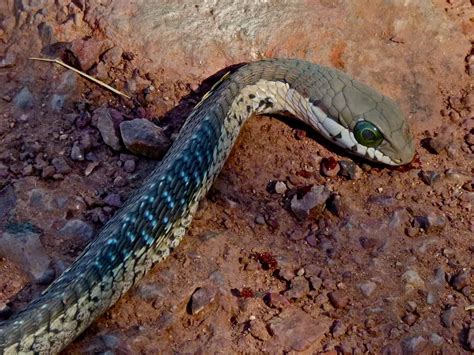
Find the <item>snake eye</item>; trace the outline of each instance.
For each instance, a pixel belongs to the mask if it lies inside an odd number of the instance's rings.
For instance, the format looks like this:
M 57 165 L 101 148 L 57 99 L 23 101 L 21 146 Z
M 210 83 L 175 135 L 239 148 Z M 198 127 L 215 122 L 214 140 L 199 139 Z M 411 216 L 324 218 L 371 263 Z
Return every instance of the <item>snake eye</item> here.
M 381 133 L 377 127 L 371 123 L 367 121 L 359 121 L 354 128 L 354 135 L 357 141 L 361 144 L 367 147 L 377 147 L 383 141 L 383 137 Z

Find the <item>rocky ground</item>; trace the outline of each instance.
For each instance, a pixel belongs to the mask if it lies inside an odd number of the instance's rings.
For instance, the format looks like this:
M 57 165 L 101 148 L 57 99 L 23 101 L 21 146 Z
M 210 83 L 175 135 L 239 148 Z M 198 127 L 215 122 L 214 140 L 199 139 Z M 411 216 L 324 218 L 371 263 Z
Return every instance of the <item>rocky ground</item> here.
M 0 316 L 4 319 L 19 311 L 68 266 L 156 164 L 175 137 L 188 113 L 224 68 L 237 63 L 270 57 L 297 57 L 340 68 L 397 100 L 406 114 L 417 143 L 417 158 L 407 169 L 390 169 L 361 162 L 322 142 L 308 128 L 285 118 L 259 117 L 248 121 L 220 177 L 203 203 L 185 239 L 172 256 L 159 265 L 69 347 L 64 353 L 268 353 L 295 352 L 337 354 L 367 353 L 410 354 L 426 353 L 459 354 L 474 352 L 474 301 L 473 286 L 474 222 L 473 209 L 474 96 L 473 5 L 468 1 L 355 1 L 247 2 L 239 5 L 230 1 L 189 3 L 173 0 L 132 4 L 125 1 L 6 1 L 0 3 Z M 57 57 L 126 92 L 132 99 L 122 98 L 58 66 L 29 60 L 30 56 Z M 145 149 L 149 143 L 159 148 Z

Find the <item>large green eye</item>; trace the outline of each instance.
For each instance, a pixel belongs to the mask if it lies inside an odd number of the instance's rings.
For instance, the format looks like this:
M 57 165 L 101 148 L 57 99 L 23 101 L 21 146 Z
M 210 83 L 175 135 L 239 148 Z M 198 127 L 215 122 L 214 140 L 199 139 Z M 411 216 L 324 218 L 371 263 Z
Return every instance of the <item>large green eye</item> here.
M 381 133 L 377 127 L 371 123 L 367 121 L 359 121 L 354 128 L 354 135 L 357 141 L 361 144 L 367 147 L 377 147 L 383 141 L 383 137 Z

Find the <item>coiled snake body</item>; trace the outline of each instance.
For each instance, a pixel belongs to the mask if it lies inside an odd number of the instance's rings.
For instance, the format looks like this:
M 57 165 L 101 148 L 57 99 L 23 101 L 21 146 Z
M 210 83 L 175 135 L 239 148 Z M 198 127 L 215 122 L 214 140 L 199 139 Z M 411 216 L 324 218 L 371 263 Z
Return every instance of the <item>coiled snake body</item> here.
M 94 319 L 110 307 L 157 262 L 165 258 L 179 243 L 190 223 L 199 201 L 206 193 L 223 166 L 244 122 L 253 114 L 288 112 L 315 128 L 322 135 L 353 153 L 381 163 L 393 165 L 407 164 L 412 159 L 414 152 L 413 142 L 402 114 L 394 102 L 337 70 L 298 60 L 266 60 L 245 65 L 233 73 L 225 75 L 192 111 L 176 140 L 162 161 L 124 206 L 103 228 L 95 240 L 83 252 L 79 258 L 34 301 L 14 317 L 0 324 L 0 348 L 4 354 L 29 353 L 57 353 L 92 323 Z

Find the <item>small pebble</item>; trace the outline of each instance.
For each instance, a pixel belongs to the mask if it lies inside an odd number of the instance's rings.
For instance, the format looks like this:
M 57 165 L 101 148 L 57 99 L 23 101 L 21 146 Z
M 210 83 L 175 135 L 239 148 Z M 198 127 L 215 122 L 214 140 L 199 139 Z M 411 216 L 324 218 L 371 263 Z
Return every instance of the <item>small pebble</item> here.
M 299 299 L 304 297 L 308 294 L 309 290 L 309 288 L 308 281 L 302 276 L 298 276 L 291 280 L 291 285 L 290 289 L 285 292 L 284 294 L 287 298 L 292 299 Z
M 416 322 L 418 318 L 415 314 L 411 313 L 407 313 L 402 319 L 404 323 L 405 323 L 410 326 L 412 326 Z
M 28 176 L 32 174 L 34 170 L 32 164 L 28 164 L 23 168 L 22 173 L 24 176 Z
M 84 171 L 84 175 L 87 176 L 89 176 L 93 171 L 100 163 L 97 160 L 96 162 L 92 162 L 88 164 Z
M 347 328 L 343 323 L 341 320 L 335 320 L 331 328 L 331 333 L 335 339 L 345 334 L 347 329 Z
M 14 105 L 23 110 L 28 110 L 33 108 L 34 104 L 34 100 L 33 96 L 27 87 L 25 87 L 13 98 Z
M 405 283 L 405 287 L 407 291 L 411 291 L 415 289 L 424 289 L 425 285 L 424 281 L 423 280 L 418 273 L 414 270 L 408 270 L 402 275 L 402 279 Z
M 79 219 L 70 219 L 66 223 L 59 231 L 61 235 L 72 239 L 79 239 L 84 244 L 91 241 L 94 236 L 94 228 L 90 224 Z
M 340 167 L 339 175 L 345 177 L 350 180 L 355 180 L 359 178 L 360 176 L 360 169 L 353 161 L 347 160 L 342 160 L 338 162 Z
M 341 290 L 338 290 L 328 293 L 328 296 L 329 300 L 334 307 L 338 309 L 344 308 L 348 305 L 349 301 L 349 298 L 345 292 Z
M 64 157 L 60 156 L 53 159 L 52 159 L 51 163 L 52 163 L 57 173 L 63 174 L 67 174 L 71 172 L 71 169 Z
M 81 147 L 75 142 L 73 145 L 72 149 L 71 147 L 71 152 L 70 156 L 72 160 L 77 161 L 83 161 L 84 159 L 84 153 Z
M 322 279 L 316 276 L 311 276 L 310 279 L 311 286 L 313 290 L 317 291 L 321 288 L 322 284 Z
M 118 126 L 120 124 L 119 120 L 112 116 L 111 110 L 104 108 L 98 108 L 94 113 L 92 120 L 96 123 L 97 129 L 98 129 L 105 144 L 112 148 L 113 150 L 118 151 L 120 150 L 122 146 Z
M 337 175 L 338 174 L 340 170 L 340 166 L 338 162 L 335 158 L 331 157 L 327 158 L 323 158 L 321 162 L 320 168 L 322 175 L 329 177 L 333 177 Z
M 302 220 L 306 218 L 314 207 L 323 205 L 330 196 L 330 192 L 325 186 L 319 185 L 315 185 L 299 199 L 296 193 L 292 199 L 290 205 L 291 209 L 298 219 Z
M 270 307 L 280 309 L 280 310 L 290 306 L 290 303 L 288 299 L 284 296 L 278 293 L 268 293 L 266 299 L 267 303 Z
M 450 307 L 448 308 L 442 312 L 441 317 L 441 322 L 443 325 L 444 326 L 448 328 L 452 326 L 454 320 L 456 315 L 456 307 Z
M 424 183 L 431 186 L 435 184 L 436 182 L 440 180 L 440 174 L 434 171 L 421 171 L 420 173 L 420 177 Z
M 271 339 L 271 337 L 267 330 L 266 325 L 262 320 L 254 319 L 250 321 L 249 328 L 250 334 L 257 339 L 262 341 L 266 341 L 270 339 Z
M 190 84 L 190 90 L 194 92 L 197 92 L 199 89 L 199 85 L 195 83 L 191 83 L 193 84 Z
M 190 309 L 192 316 L 197 314 L 214 301 L 216 293 L 215 289 L 206 288 L 208 287 L 202 287 L 204 288 L 199 288 L 195 291 L 191 297 L 190 304 Z
M 436 333 L 432 333 L 430 336 L 430 341 L 433 345 L 438 347 L 440 346 L 444 343 L 444 339 L 439 335 Z
M 255 223 L 260 225 L 264 225 L 266 224 L 265 219 L 262 215 L 257 215 L 255 219 Z
M 48 165 L 42 169 L 42 175 L 41 173 L 42 178 L 48 178 L 52 177 L 55 173 L 56 170 L 55 170 L 54 166 Z
M 120 207 L 122 204 L 121 198 L 119 194 L 109 194 L 104 198 L 104 202 L 108 205 L 112 207 Z
M 433 138 L 429 138 L 426 142 L 428 149 L 432 152 L 436 154 L 440 154 L 450 142 L 451 140 L 449 136 L 444 134 Z
M 105 52 L 103 56 L 103 60 L 107 63 L 113 66 L 117 66 L 120 62 L 122 58 L 123 50 L 119 47 L 114 47 Z
M 289 309 L 284 310 L 279 314 L 271 319 L 267 324 L 267 328 L 274 339 L 281 349 L 285 349 L 287 353 L 301 352 L 305 351 L 315 344 L 319 345 L 320 342 L 330 330 L 330 328 L 333 322 L 330 318 L 320 315 L 315 319 L 299 308 Z
M 283 194 L 287 191 L 287 187 L 285 183 L 286 182 L 281 181 L 277 181 L 274 188 L 275 192 L 279 194 Z
M 128 180 L 124 177 L 120 175 L 114 179 L 113 184 L 116 187 L 123 187 L 127 185 L 128 184 Z
M 135 160 L 131 159 L 125 161 L 123 167 L 125 171 L 129 173 L 133 173 L 135 171 L 136 165 Z
M 413 354 L 411 355 L 419 354 L 425 349 L 428 343 L 426 339 L 423 336 L 419 335 L 418 336 L 414 336 L 403 340 L 402 343 L 403 354 Z
M 367 282 L 359 284 L 358 286 L 361 292 L 365 297 L 369 297 L 375 290 L 377 286 L 375 282 L 371 281 L 367 281 Z
M 168 137 L 164 134 L 164 130 L 146 119 L 136 119 L 129 121 L 125 121 L 120 124 L 120 130 L 123 141 L 128 150 L 133 153 L 153 159 L 160 159 L 166 152 L 171 144 L 171 142 Z
M 470 281 L 470 272 L 468 271 L 462 271 L 458 273 L 451 279 L 451 284 L 457 291 L 461 291 L 464 287 L 468 285 Z

